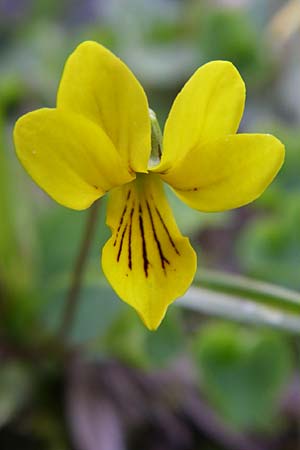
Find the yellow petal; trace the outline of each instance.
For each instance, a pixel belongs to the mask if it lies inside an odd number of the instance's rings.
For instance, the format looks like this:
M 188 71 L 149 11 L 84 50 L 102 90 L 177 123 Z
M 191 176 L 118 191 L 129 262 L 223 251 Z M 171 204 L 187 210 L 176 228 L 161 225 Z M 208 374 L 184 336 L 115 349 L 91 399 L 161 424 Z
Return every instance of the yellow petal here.
M 132 170 L 146 172 L 151 146 L 151 133 L 147 99 L 143 89 L 133 74 L 122 61 L 101 45 L 95 42 L 88 41 L 80 44 L 67 60 L 59 88 L 57 100 L 58 108 L 67 109 L 85 116 L 100 125 L 109 137 L 124 160 Z
M 164 194 L 162 184 L 157 175 L 140 175 L 137 180 L 111 192 L 108 207 L 107 222 L 112 231 L 112 236 L 104 247 L 102 255 L 102 264 L 105 275 L 118 295 L 136 310 L 148 328 L 153 330 L 158 327 L 165 314 L 168 305 L 185 292 L 192 282 L 196 268 L 196 255 L 187 238 L 183 237 L 178 229 Z
M 23 116 L 17 121 L 14 131 L 14 138 L 17 155 L 24 167 L 37 184 L 59 203 L 70 208 L 78 210 L 87 208 L 107 191 L 112 188 L 128 182 L 134 178 L 123 165 L 120 157 L 110 140 L 101 129 L 92 122 L 79 115 L 68 113 L 54 109 L 41 109 Z
M 179 159 L 185 156 L 187 152 L 203 142 L 230 134 L 234 134 L 237 130 L 243 113 L 245 98 L 245 85 L 238 71 L 229 61 L 214 61 L 204 65 L 198 69 L 185 85 L 175 100 L 165 126 L 163 142 L 163 153 L 161 162 L 156 171 L 162 171 L 167 169 Z
M 201 211 L 221 211 L 242 206 L 258 198 L 277 174 L 284 161 L 284 145 L 273 136 L 264 134 L 237 134 L 206 143 L 193 149 L 184 159 L 165 174 L 160 177 L 174 188 L 177 195 L 190 206 Z

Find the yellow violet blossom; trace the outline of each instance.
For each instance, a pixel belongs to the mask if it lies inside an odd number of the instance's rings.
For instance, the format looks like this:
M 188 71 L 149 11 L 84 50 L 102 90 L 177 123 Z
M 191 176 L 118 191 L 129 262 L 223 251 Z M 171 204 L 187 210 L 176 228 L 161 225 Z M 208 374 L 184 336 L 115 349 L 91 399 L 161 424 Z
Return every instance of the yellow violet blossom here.
M 260 196 L 276 175 L 284 161 L 284 145 L 273 136 L 264 134 L 236 134 L 243 113 L 245 98 L 245 85 L 236 68 L 228 61 L 212 61 L 200 67 L 185 85 L 175 100 L 168 117 L 164 130 L 161 160 L 153 168 L 149 163 L 151 152 L 151 126 L 148 103 L 144 90 L 127 66 L 107 49 L 97 43 L 88 41 L 80 44 L 67 60 L 58 91 L 56 109 L 43 108 L 24 115 L 16 123 L 14 137 L 17 154 L 23 166 L 38 185 L 60 204 L 76 210 L 84 210 L 109 191 L 107 222 L 113 234 L 102 250 L 102 267 L 108 280 L 118 295 L 136 310 L 149 329 L 156 329 L 165 315 L 168 305 L 185 293 L 192 281 L 196 270 L 196 255 L 187 238 L 181 235 L 164 194 L 162 181 L 168 183 L 183 202 L 200 211 L 222 211 L 247 204 Z

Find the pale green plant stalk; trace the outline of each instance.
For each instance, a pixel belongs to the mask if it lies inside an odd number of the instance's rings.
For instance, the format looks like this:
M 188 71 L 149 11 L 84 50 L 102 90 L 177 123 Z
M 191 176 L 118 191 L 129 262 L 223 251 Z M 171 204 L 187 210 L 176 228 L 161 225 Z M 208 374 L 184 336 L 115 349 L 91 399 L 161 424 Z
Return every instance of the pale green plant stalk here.
M 70 331 L 73 323 L 80 297 L 80 293 L 85 269 L 94 235 L 98 216 L 100 201 L 98 200 L 89 208 L 85 227 L 78 255 L 75 263 L 70 285 L 65 302 L 62 318 L 59 331 L 59 337 L 66 338 Z
M 201 270 L 197 272 L 193 286 L 188 291 L 184 297 L 177 303 L 181 306 L 206 315 L 220 317 L 230 320 L 241 322 L 267 326 L 284 330 L 294 334 L 300 334 L 300 293 L 292 290 L 271 284 L 262 282 L 238 275 L 231 274 L 224 272 L 208 270 Z
M 197 286 L 218 292 L 222 292 L 231 295 L 232 297 L 241 296 L 239 297 L 249 298 L 255 302 L 264 304 L 267 306 L 278 308 L 282 311 L 293 313 L 300 316 L 300 293 L 296 291 L 269 283 L 252 279 L 241 275 L 234 274 L 218 271 L 201 269 L 197 271 L 194 283 Z

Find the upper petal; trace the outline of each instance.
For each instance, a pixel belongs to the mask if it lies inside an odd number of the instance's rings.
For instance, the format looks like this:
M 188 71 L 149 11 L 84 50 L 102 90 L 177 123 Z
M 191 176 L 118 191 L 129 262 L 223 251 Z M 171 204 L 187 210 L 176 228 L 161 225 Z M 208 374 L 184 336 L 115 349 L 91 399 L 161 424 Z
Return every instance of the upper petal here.
M 168 305 L 187 290 L 193 279 L 196 268 L 196 255 L 187 238 L 183 237 L 178 229 L 164 194 L 162 184 L 157 175 L 142 175 L 143 179 L 138 179 L 127 185 L 113 190 L 110 194 L 107 217 L 107 222 L 112 231 L 112 236 L 103 248 L 102 257 L 102 264 L 105 275 L 119 296 L 126 302 L 135 308 L 148 328 L 153 330 L 158 327 L 165 314 Z
M 127 182 L 134 178 L 128 171 L 110 140 L 101 129 L 92 122 L 79 115 L 54 109 L 41 109 L 22 116 L 16 123 L 14 131 L 14 138 L 17 155 L 21 163 L 37 184 L 59 203 L 70 208 L 78 210 L 87 208 L 98 198 L 111 188 Z
M 215 140 L 197 147 L 187 154 L 184 159 L 166 173 L 160 177 L 172 186 L 179 197 L 190 206 L 201 211 L 221 211 L 242 206 L 259 197 L 276 175 L 284 161 L 284 146 L 275 136 L 260 134 L 237 134 Z
M 58 91 L 57 102 L 58 108 L 67 109 L 82 114 L 102 127 L 113 143 L 117 150 L 132 170 L 144 172 L 146 171 L 151 148 L 151 133 L 147 99 L 143 89 L 135 77 L 125 64 L 108 50 L 96 42 L 86 41 L 79 45 L 67 60 Z
M 245 85 L 238 71 L 229 61 L 212 61 L 199 68 L 188 81 L 176 98 L 170 111 L 164 130 L 162 161 L 155 171 L 163 171 L 167 169 L 179 159 L 183 157 L 193 148 L 208 140 L 235 133 L 238 128 L 243 112 L 245 100 Z

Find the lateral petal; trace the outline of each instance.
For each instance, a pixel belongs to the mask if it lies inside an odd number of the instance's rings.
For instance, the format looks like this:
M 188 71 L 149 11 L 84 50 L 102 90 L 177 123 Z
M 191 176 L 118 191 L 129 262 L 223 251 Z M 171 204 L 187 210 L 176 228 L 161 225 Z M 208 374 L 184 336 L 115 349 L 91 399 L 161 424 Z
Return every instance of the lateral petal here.
M 192 282 L 196 268 L 196 255 L 187 238 L 181 235 L 164 194 L 162 184 L 157 175 L 142 175 L 135 181 L 112 191 L 110 195 L 107 216 L 107 223 L 111 228 L 112 236 L 103 248 L 102 257 L 102 264 L 105 275 L 117 294 L 128 304 L 135 308 L 147 327 L 151 330 L 156 330 L 165 315 L 168 305 L 185 292 Z
M 108 50 L 96 42 L 86 41 L 79 45 L 67 60 L 59 87 L 57 99 L 57 106 L 61 109 L 67 109 L 85 116 L 100 126 L 110 138 L 119 153 L 129 167 L 135 172 L 146 172 L 151 148 L 151 132 L 147 98 L 142 87 L 133 74 L 123 62 Z
M 237 134 L 215 140 L 194 148 L 184 159 L 165 174 L 160 175 L 162 179 L 173 187 L 179 198 L 193 208 L 203 211 L 221 211 L 242 206 L 254 200 L 259 197 L 275 177 L 283 163 L 285 153 L 283 144 L 273 136 L 265 134 Z
M 155 171 L 159 172 L 166 170 L 187 154 L 190 150 L 206 141 L 230 134 L 234 134 L 237 130 L 243 113 L 245 98 L 245 85 L 237 69 L 229 61 L 212 61 L 200 67 L 190 78 L 176 98 L 170 111 L 164 130 L 162 159 Z
M 134 178 L 123 165 L 120 157 L 110 140 L 103 131 L 92 122 L 79 115 L 55 109 L 41 109 L 22 116 L 16 123 L 14 131 L 14 138 L 17 156 L 22 164 L 34 181 L 56 201 L 64 206 L 77 210 L 81 210 L 87 208 L 107 191 L 112 188 L 128 182 Z

